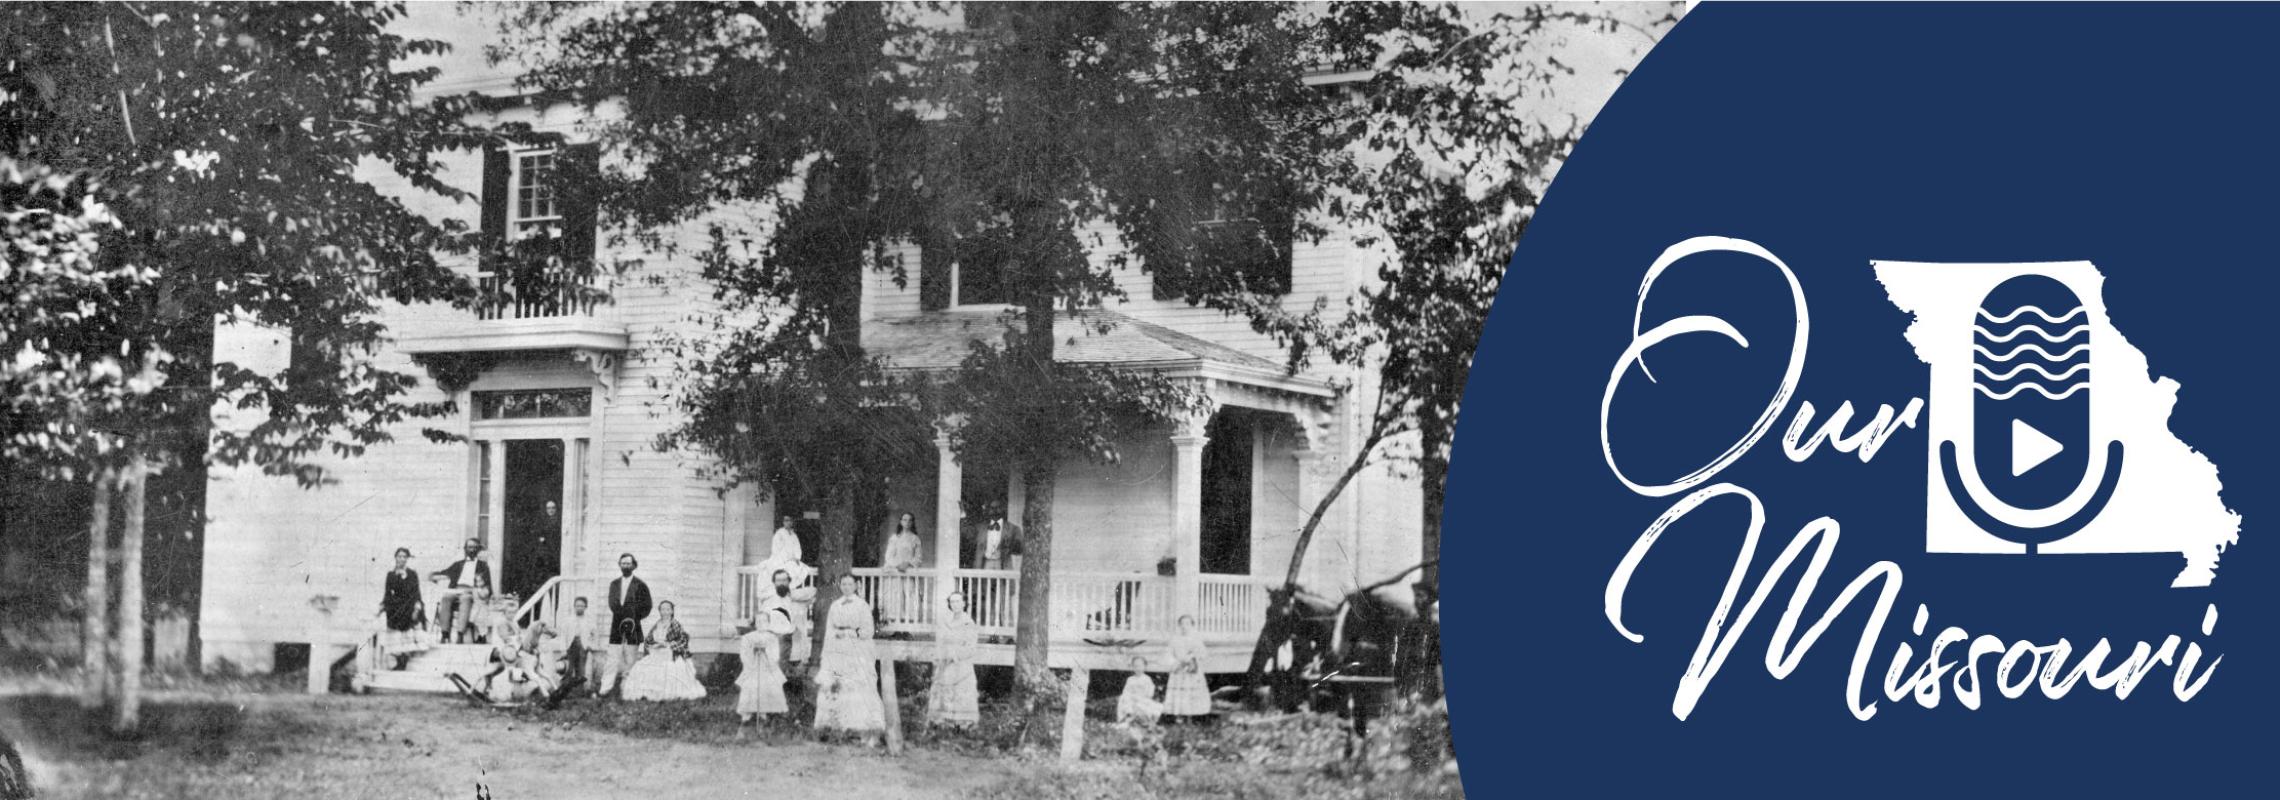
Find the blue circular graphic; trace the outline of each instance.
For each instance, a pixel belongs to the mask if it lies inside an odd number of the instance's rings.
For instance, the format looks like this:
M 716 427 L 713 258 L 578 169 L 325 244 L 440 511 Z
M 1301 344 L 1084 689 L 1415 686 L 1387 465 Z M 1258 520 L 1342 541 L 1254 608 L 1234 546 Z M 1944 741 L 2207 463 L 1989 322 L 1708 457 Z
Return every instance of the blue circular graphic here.
M 1638 796 L 1674 790 L 1731 796 L 2242 794 L 2267 791 L 2275 701 L 2272 540 L 2273 432 L 2274 255 L 2280 149 L 2271 90 L 2280 7 L 1773 6 L 1704 4 L 1677 26 L 1610 102 L 1558 177 L 1514 260 L 1476 363 L 1452 464 L 1443 573 L 1450 696 L 1459 757 L 1475 796 Z M 1683 689 L 1750 529 L 1750 495 L 1762 505 L 1763 526 L 1724 619 L 1732 644 L 1689 702 Z M 1873 424 L 1884 406 L 1892 428 L 1868 457 L 1828 442 L 1798 461 L 1783 442 L 1807 402 L 1811 435 L 1849 402 L 1848 435 Z M 1819 546 L 1827 560 L 1798 609 L 1787 653 L 1767 653 Z M 2034 667 L 2057 663 L 2061 682 L 2104 639 L 2101 667 L 2049 698 Z M 2101 679 L 2143 642 L 2150 652 L 2127 693 Z M 1635 334 L 1676 321 L 1681 332 L 1626 363 Z M 1811 531 L 1749 619 L 1741 619 L 1773 563 Z M 1705 488 L 1712 495 L 1640 546 L 1648 527 Z M 2212 514 L 2238 514 L 2237 543 L 2217 550 Z M 1754 434 L 1728 465 L 1666 492 Z M 1699 251 L 1673 259 L 1640 298 L 1652 266 L 1686 242 Z M 2054 276 L 1990 291 L 2012 273 Z M 1939 700 L 1928 709 L 1914 691 L 1929 683 Z M 1801 346 L 1793 392 L 1780 389 Z M 1963 637 L 1930 657 L 1947 628 Z M 1967 659 L 1980 639 L 2004 649 Z M 2032 645 L 2006 673 L 2004 652 Z M 1859 592 L 1824 620 L 1849 584 Z M 1944 466 L 1938 436 L 1958 449 Z

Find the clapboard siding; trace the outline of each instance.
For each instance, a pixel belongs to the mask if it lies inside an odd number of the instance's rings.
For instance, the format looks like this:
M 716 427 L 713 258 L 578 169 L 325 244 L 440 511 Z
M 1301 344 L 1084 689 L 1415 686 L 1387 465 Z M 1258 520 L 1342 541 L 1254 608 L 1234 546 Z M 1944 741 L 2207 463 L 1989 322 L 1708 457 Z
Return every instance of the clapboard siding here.
M 1154 276 L 1135 265 L 1115 270 L 1117 285 L 1125 297 L 1105 301 L 1107 307 L 1136 318 L 1219 343 L 1279 364 L 1287 361 L 1287 353 L 1268 337 L 1253 331 L 1247 319 L 1208 307 L 1190 305 L 1180 299 L 1160 300 L 1153 298 Z M 1284 298 L 1284 307 L 1295 311 L 1310 308 L 1318 298 L 1328 298 L 1335 308 L 1362 284 L 1359 266 L 1360 251 L 1351 246 L 1351 237 L 1340 234 L 1328 236 L 1318 243 L 1297 242 L 1293 249 L 1292 290 Z M 920 312 L 917 246 L 903 245 L 891 249 L 910 269 L 906 285 L 897 288 L 890 271 L 874 270 L 866 281 L 865 318 L 886 318 Z M 1082 240 L 1103 242 L 1090 257 L 1095 266 L 1109 268 L 1122 246 L 1111 226 L 1095 225 L 1081 231 Z

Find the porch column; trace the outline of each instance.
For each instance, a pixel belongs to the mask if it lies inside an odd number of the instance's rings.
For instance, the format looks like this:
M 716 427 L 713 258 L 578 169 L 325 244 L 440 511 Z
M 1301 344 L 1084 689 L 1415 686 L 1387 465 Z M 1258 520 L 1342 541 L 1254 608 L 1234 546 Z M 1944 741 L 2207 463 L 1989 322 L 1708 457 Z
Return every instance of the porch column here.
M 938 453 L 938 474 L 934 564 L 936 575 L 934 598 L 936 614 L 943 608 L 948 595 L 955 589 L 954 572 L 959 565 L 962 483 L 962 466 L 957 460 L 947 431 L 939 431 L 935 441 Z
M 1198 578 L 1200 567 L 1200 542 L 1203 450 L 1208 439 L 1204 434 L 1208 415 L 1187 418 L 1180 423 L 1171 439 L 1174 450 L 1174 505 L 1172 539 L 1175 562 L 1175 608 L 1178 614 L 1193 615 L 1199 609 Z

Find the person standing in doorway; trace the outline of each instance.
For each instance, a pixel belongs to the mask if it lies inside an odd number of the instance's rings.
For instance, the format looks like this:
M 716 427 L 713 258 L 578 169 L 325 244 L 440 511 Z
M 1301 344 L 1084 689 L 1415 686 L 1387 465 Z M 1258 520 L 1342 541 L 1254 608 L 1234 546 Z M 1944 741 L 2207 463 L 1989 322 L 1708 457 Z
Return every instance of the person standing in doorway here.
M 639 561 L 630 553 L 625 553 L 617 560 L 622 576 L 612 581 L 609 588 L 609 603 L 611 614 L 609 672 L 595 689 L 598 696 L 623 679 L 625 673 L 641 655 L 640 650 L 646 639 L 644 624 L 652 609 L 651 591 L 645 582 L 634 576 Z
M 491 571 L 487 563 L 479 558 L 483 548 L 479 540 L 471 538 L 464 542 L 465 557 L 431 576 L 446 582 L 438 603 L 438 614 L 444 624 L 440 635 L 441 641 L 464 643 L 474 635 L 474 613 L 478 605 L 488 600 L 492 585 Z

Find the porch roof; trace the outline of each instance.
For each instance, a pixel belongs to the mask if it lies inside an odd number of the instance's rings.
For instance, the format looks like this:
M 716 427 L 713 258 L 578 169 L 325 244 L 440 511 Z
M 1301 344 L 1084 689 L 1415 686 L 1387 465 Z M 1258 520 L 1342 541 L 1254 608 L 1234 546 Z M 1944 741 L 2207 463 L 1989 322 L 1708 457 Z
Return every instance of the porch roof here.
M 1187 373 L 1322 396 L 1331 394 L 1326 382 L 1306 375 L 1289 376 L 1280 364 L 1246 352 L 1107 309 L 1090 309 L 1061 315 L 1055 321 L 1056 360 L 1067 363 Z M 1001 308 L 975 308 L 925 312 L 866 320 L 862 333 L 863 345 L 868 354 L 882 358 L 890 369 L 929 371 L 955 369 L 965 358 L 972 342 L 1001 337 L 1004 331 Z M 1110 326 L 1105 335 L 1098 330 L 1103 324 Z

